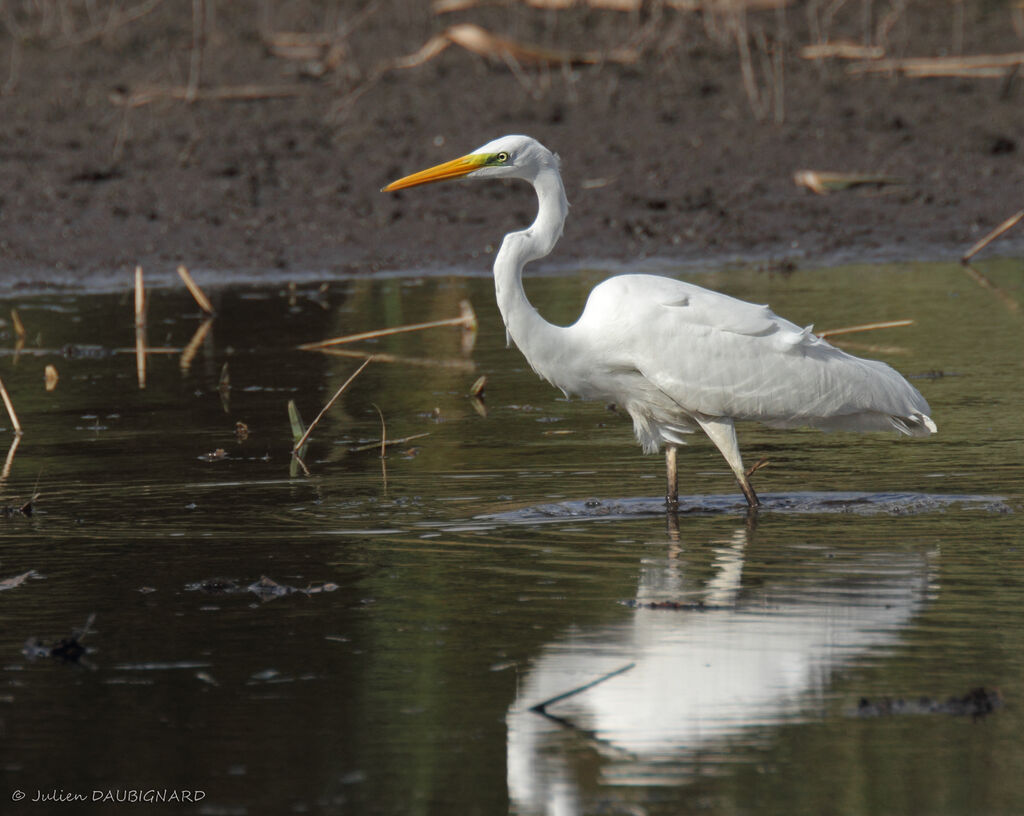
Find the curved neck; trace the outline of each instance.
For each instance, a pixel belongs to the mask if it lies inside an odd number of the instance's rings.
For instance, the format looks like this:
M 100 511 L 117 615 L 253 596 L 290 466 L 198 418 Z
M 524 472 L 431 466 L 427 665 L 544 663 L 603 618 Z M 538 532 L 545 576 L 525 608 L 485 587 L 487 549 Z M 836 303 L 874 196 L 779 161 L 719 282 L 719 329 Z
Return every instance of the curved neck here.
M 537 372 L 551 380 L 539 367 L 543 363 L 540 352 L 552 346 L 544 339 L 563 330 L 544 320 L 528 300 L 522 285 L 522 272 L 525 265 L 550 253 L 560 237 L 568 211 L 568 204 L 561 179 L 556 166 L 542 168 L 532 182 L 538 197 L 538 213 L 534 222 L 528 229 L 507 234 L 495 259 L 494 268 L 496 299 L 509 336 Z

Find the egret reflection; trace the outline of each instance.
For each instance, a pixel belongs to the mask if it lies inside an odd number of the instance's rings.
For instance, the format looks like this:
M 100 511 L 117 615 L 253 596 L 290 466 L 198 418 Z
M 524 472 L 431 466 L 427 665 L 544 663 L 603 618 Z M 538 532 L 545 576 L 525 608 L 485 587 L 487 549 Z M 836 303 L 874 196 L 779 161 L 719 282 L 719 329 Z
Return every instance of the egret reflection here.
M 922 609 L 934 588 L 933 553 L 872 550 L 831 554 L 824 547 L 807 546 L 801 553 L 802 570 L 790 573 L 783 564 L 770 578 L 744 581 L 745 565 L 757 533 L 744 526 L 706 548 L 671 543 L 667 557 L 643 563 L 633 609 L 621 623 L 569 630 L 545 646 L 524 677 L 508 715 L 507 778 L 513 812 L 521 814 L 574 814 L 586 811 L 587 791 L 610 786 L 683 785 L 737 744 L 749 745 L 770 726 L 819 711 L 834 674 L 869 652 L 891 644 Z

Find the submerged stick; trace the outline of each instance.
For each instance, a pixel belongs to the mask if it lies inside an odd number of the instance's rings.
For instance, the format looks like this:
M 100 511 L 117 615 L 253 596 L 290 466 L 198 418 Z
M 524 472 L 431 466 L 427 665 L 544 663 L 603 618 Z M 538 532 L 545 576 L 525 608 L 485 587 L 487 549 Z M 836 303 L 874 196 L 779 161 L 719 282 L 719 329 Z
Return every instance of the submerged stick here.
M 855 333 L 880 329 L 892 328 L 913 325 L 914 320 L 910 319 L 901 319 L 899 320 L 870 323 L 818 332 L 816 332 L 817 336 L 823 339 L 839 335 Z
M 971 247 L 961 258 L 961 262 L 965 265 L 979 252 L 1022 220 L 1024 220 L 1024 210 L 1021 210 L 1003 222 Z
M 0 378 L 0 397 L 3 401 L 10 418 L 16 435 L 20 436 L 23 432 L 11 399 L 3 383 L 2 378 Z
M 312 431 L 326 413 L 333 405 L 341 395 L 354 380 L 366 367 L 371 361 L 372 358 L 366 360 L 342 385 L 335 394 L 328 402 L 309 426 L 299 440 L 293 447 L 293 453 L 297 453 L 301 448 L 308 438 Z
M 636 664 L 631 663 L 619 668 L 605 674 L 588 683 L 555 696 L 533 706 L 529 710 L 542 714 L 546 714 L 546 707 L 583 692 L 605 681 L 634 668 Z
M 430 432 L 423 432 L 400 438 L 384 440 L 382 431 L 382 438 L 381 440 L 349 448 L 348 450 L 353 453 L 365 451 L 378 448 L 382 449 L 382 458 L 384 447 L 391 447 L 425 437 L 430 435 Z
M 477 322 L 474 310 L 468 300 L 462 300 L 460 304 L 461 313 L 459 317 L 369 331 L 326 340 L 302 344 L 296 347 L 301 350 L 317 350 L 332 346 L 401 333 L 447 326 L 460 326 L 468 330 L 475 331 L 477 327 Z
M 214 316 L 214 310 L 212 304 L 205 294 L 191 276 L 187 268 L 183 265 L 179 265 L 177 272 L 203 312 L 210 316 Z

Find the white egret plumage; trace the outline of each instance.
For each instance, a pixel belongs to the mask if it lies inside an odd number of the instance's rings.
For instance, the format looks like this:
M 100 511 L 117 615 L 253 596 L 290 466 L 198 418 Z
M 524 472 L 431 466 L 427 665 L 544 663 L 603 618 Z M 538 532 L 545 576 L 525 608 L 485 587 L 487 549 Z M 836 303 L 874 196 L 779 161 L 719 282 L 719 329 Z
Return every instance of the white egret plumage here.
M 735 420 L 751 420 L 782 428 L 809 426 L 828 430 L 895 431 L 915 437 L 937 432 L 924 397 L 887 363 L 855 357 L 773 313 L 767 306 L 751 304 L 683 281 L 645 274 L 622 274 L 595 286 L 578 321 L 568 327 L 556 326 L 544 320 L 528 300 L 521 282 L 524 265 L 549 254 L 561 235 L 568 209 L 557 156 L 531 137 L 516 135 L 495 139 L 467 155 L 391 182 L 384 191 L 462 177 L 473 179 L 518 178 L 532 183 L 540 205 L 533 225 L 505 236 L 494 263 L 496 298 L 509 336 L 538 374 L 567 394 L 614 403 L 630 414 L 638 441 L 648 454 L 666 447 L 669 506 L 677 504 L 676 450 L 687 434 L 702 428 L 725 457 L 751 508 L 759 504 L 742 462 L 734 427 Z

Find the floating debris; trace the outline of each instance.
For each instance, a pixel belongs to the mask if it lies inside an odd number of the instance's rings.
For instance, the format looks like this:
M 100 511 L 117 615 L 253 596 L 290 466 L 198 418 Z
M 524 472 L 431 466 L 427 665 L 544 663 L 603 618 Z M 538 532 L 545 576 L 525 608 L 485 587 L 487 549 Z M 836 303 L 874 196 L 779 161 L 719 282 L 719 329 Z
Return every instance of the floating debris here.
M 900 715 L 931 714 L 945 714 L 953 716 L 969 716 L 976 720 L 986 716 L 1003 706 L 1003 698 L 998 689 L 988 689 L 980 686 L 972 689 L 962 696 L 951 696 L 944 701 L 925 696 L 912 700 L 883 698 L 879 700 L 872 700 L 866 697 L 859 700 L 854 716 L 865 718 Z
M 21 585 L 30 578 L 42 577 L 33 568 L 23 573 L 6 579 L 0 580 L 0 591 L 3 591 L 15 588 Z
M 85 658 L 89 651 L 82 642 L 89 633 L 96 615 L 91 613 L 82 629 L 74 631 L 70 637 L 62 639 L 50 646 L 46 646 L 39 638 L 30 638 L 25 644 L 22 651 L 25 656 L 31 660 L 50 657 L 65 663 L 74 663 L 89 666 Z

